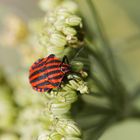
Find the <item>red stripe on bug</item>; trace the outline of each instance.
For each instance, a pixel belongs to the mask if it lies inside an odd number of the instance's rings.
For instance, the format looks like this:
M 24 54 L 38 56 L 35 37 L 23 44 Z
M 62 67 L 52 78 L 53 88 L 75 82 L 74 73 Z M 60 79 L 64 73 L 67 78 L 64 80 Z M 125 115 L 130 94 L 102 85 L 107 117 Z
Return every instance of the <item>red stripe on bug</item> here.
M 35 75 L 31 77 L 30 76 L 30 81 L 31 81 L 38 77 L 43 76 L 43 74 L 49 74 L 51 72 L 60 71 L 59 73 L 57 72 L 59 74 L 63 74 L 63 71 L 62 73 L 60 67 L 56 68 L 54 68 L 48 69 Z M 50 74 L 53 76 L 55 74 Z M 47 75 L 49 76 L 51 75 Z
M 56 73 L 52 75 L 49 75 L 48 77 L 49 79 L 55 77 L 55 76 L 64 75 L 62 72 L 60 73 Z
M 51 88 L 55 88 L 57 87 L 50 84 L 49 85 L 41 86 L 39 87 L 42 88 L 48 88 L 53 89 Z
M 60 70 L 61 73 L 61 69 L 58 67 L 59 68 L 54 68 L 48 69 L 44 72 L 47 73 L 54 72 Z
M 31 83 L 32 86 L 35 86 L 44 82 L 48 80 L 41 79 L 43 80 L 40 80 L 36 82 Z
M 57 83 L 61 81 L 63 78 L 63 74 L 62 77 L 58 79 L 55 79 L 55 78 L 51 80 L 48 81 L 52 83 Z
M 30 72 L 31 71 L 35 68 L 34 67 L 46 61 L 47 59 L 48 58 L 44 58 L 40 59 L 35 62 L 34 63 L 30 68 Z
M 44 76 L 42 75 L 46 73 L 45 72 L 41 72 L 41 73 L 35 75 L 31 77 L 30 76 L 30 81 L 31 81 L 41 76 Z M 47 78 L 46 77 L 46 79 L 47 79 Z
M 57 65 L 55 66 L 57 66 L 61 64 L 61 62 L 56 62 L 54 63 L 50 63 L 45 66 L 48 67 Z M 30 73 L 30 75 L 39 70 L 43 68 L 44 67 L 45 67 L 44 65 L 39 67 L 35 69 L 33 69 Z

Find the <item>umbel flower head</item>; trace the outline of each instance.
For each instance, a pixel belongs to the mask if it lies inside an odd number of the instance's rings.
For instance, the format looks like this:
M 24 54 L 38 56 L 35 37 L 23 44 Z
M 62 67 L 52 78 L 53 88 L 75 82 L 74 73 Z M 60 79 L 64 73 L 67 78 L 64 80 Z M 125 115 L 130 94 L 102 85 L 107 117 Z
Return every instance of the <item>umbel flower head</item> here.
M 68 0 L 65 4 L 63 0 L 54 0 L 50 1 L 46 0 L 42 0 L 41 2 L 46 2 L 45 6 L 41 8 L 48 12 L 47 13 L 45 19 L 44 26 L 41 32 L 39 39 L 40 44 L 46 49 L 46 55 L 47 57 L 43 59 L 39 59 L 38 61 L 34 63 L 30 70 L 30 74 L 31 74 L 29 79 L 34 89 L 40 92 L 45 92 L 46 97 L 45 108 L 42 109 L 42 114 L 39 119 L 43 122 L 43 124 L 45 131 L 38 136 L 38 140 L 81 140 L 81 131 L 79 128 L 77 123 L 72 120 L 70 111 L 72 104 L 79 98 L 77 93 L 86 94 L 88 93 L 88 89 L 87 84 L 83 79 L 88 75 L 83 70 L 83 64 L 77 61 L 76 61 L 69 65 L 68 61 L 65 63 L 64 55 L 68 55 L 72 58 L 72 53 L 74 54 L 78 53 L 76 51 L 80 49 L 83 45 L 82 19 L 78 16 L 74 14 L 74 13 L 69 6 L 72 5 L 72 1 Z M 32 81 L 34 79 L 33 75 L 34 75 L 32 71 L 36 71 L 36 67 L 40 72 L 36 76 L 36 80 Z M 68 70 L 67 72 L 62 71 L 61 59 L 63 58 L 62 64 L 64 64 L 64 68 Z M 50 62 L 52 66 L 48 68 L 47 65 Z M 59 77 L 64 76 L 58 79 L 55 78 L 56 74 Z M 49 82 L 46 86 L 44 82 Z M 54 86 L 58 84 L 59 82 L 60 86 Z M 53 78 L 52 82 L 49 78 Z M 40 64 L 45 65 L 40 67 Z M 38 79 L 41 82 L 36 82 Z M 56 59 L 58 61 L 55 63 Z M 68 3 L 70 4 L 68 7 Z M 53 10 L 51 9 L 53 6 Z M 54 72 L 53 73 L 48 72 Z M 41 72 L 41 76 L 40 75 Z
M 63 83 L 61 88 L 58 90 L 60 91 L 56 90 L 53 89 L 50 93 L 45 93 L 47 101 L 46 102 L 45 109 L 43 110 L 44 118 L 49 120 L 45 120 L 46 122 L 50 122 L 51 126 L 47 129 L 50 130 L 42 134 L 38 137 L 38 140 L 50 140 L 56 137 L 56 139 L 65 140 L 80 140 L 81 132 L 81 131 L 76 123 L 71 118 L 70 114 L 71 104 L 75 102 L 78 98 L 77 92 L 80 92 L 81 94 L 88 93 L 88 90 L 87 85 L 80 76 L 69 74 L 68 77 L 68 81 L 67 83 Z
M 46 48 L 47 52 L 48 55 L 53 53 L 54 54 L 58 57 L 61 57 L 65 55 L 63 54 L 68 54 L 71 48 L 79 48 L 83 43 L 83 38 L 82 25 L 82 21 L 80 17 L 73 14 L 66 9 L 64 8 L 59 8 L 54 12 L 48 13 L 45 19 L 45 23 L 43 31 L 40 36 L 40 43 Z

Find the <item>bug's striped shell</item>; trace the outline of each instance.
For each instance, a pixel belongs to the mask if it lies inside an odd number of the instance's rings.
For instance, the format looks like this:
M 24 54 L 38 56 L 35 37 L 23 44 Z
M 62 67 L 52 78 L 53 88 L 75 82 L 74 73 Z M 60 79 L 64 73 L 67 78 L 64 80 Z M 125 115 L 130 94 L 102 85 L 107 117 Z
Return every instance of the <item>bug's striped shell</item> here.
M 35 90 L 39 92 L 44 92 L 48 91 L 48 92 L 52 89 L 60 87 L 60 85 L 66 73 L 68 73 L 70 70 L 70 65 L 65 63 L 62 63 L 56 56 L 52 54 L 48 56 L 48 57 L 37 60 L 30 68 L 29 73 L 29 79 L 30 83 Z

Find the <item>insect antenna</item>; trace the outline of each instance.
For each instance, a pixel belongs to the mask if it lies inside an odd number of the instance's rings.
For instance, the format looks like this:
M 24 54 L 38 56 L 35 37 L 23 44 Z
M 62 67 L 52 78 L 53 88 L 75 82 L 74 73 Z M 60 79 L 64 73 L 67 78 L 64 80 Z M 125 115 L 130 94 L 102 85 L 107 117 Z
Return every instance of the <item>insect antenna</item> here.
M 85 46 L 81 47 L 78 51 L 79 52 L 76 52 L 74 56 L 71 60 L 72 61 L 79 56 L 79 54 L 83 51 L 84 47 Z

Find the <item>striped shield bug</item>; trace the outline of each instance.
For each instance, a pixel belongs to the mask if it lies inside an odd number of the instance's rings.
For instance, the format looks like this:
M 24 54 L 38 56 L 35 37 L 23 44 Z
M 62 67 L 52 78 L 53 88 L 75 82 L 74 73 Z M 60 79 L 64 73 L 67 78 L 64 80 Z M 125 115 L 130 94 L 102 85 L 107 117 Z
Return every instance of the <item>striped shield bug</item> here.
M 64 56 L 62 61 L 53 54 L 50 54 L 48 57 L 37 60 L 30 68 L 29 73 L 29 79 L 30 83 L 33 88 L 34 89 L 39 92 L 49 92 L 53 89 L 55 88 L 59 88 L 63 79 L 65 76 L 65 75 L 69 73 L 71 68 L 69 64 L 68 60 L 66 56 Z

